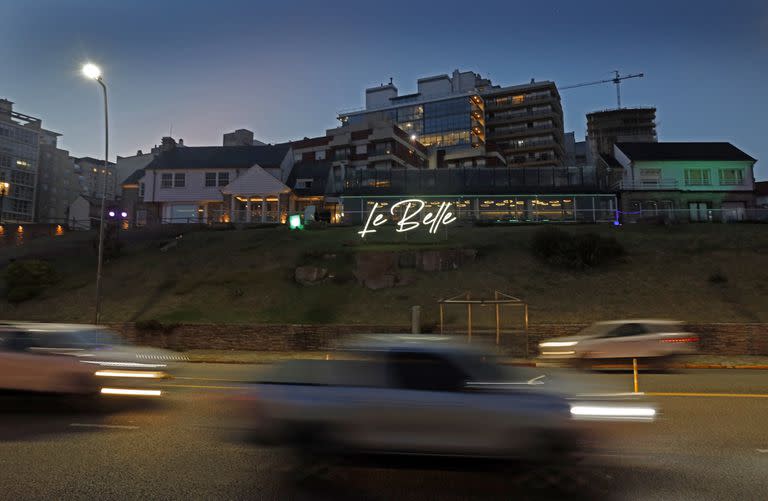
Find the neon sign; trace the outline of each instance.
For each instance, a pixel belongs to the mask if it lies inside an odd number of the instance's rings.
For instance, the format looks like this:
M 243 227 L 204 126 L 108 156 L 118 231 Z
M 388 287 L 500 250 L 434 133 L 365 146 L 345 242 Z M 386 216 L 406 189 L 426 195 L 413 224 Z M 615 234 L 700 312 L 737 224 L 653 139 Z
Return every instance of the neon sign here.
M 449 210 L 451 202 L 441 202 L 436 211 L 427 212 L 422 218 L 418 216 L 425 210 L 426 202 L 418 199 L 407 199 L 393 204 L 389 211 L 390 215 L 394 216 L 399 208 L 404 207 L 401 217 L 395 223 L 395 232 L 402 233 L 410 231 L 426 225 L 430 234 L 436 234 L 440 226 L 445 226 L 456 221 L 457 217 Z M 363 239 L 367 234 L 377 232 L 375 228 L 384 224 L 390 220 L 382 213 L 377 213 L 379 203 L 374 203 L 362 230 L 358 232 Z

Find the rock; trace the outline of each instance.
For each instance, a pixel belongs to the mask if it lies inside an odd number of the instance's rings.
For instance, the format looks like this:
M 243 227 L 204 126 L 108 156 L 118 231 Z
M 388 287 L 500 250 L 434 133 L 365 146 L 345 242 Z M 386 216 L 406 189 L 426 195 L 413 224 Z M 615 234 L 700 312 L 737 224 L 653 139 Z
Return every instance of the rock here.
M 391 288 L 395 286 L 397 282 L 397 276 L 392 274 L 378 275 L 380 276 L 371 277 L 366 279 L 364 285 L 368 288 L 373 290 L 377 290 L 387 288 Z
M 371 279 L 378 281 L 385 275 L 390 275 L 397 276 L 398 266 L 398 259 L 396 253 L 386 252 L 363 252 L 355 254 L 355 265 L 354 274 L 360 285 L 365 285 Z
M 304 285 L 314 285 L 321 282 L 328 276 L 328 269 L 312 266 L 300 266 L 295 269 L 294 277 L 297 283 Z

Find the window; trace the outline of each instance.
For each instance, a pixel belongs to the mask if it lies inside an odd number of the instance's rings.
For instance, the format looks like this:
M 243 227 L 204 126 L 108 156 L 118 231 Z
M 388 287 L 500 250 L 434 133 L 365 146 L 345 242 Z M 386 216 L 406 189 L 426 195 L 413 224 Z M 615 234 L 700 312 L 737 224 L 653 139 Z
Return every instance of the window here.
M 628 324 L 624 324 L 608 332 L 604 337 L 626 337 L 640 335 L 647 333 L 645 329 L 641 324 L 631 323 Z
M 145 185 L 143 182 L 139 184 L 139 195 L 142 199 L 145 195 Z
M 693 186 L 710 185 L 710 173 L 709 169 L 685 169 L 685 184 L 689 186 Z
M 470 379 L 462 370 L 446 360 L 438 356 L 426 353 L 395 352 L 389 355 L 391 372 L 392 385 L 397 388 L 420 391 L 460 391 Z
M 313 182 L 313 178 L 300 178 L 298 179 L 297 179 L 295 184 L 295 188 L 305 188 L 303 189 L 311 188 Z
M 361 145 L 357 145 L 355 148 L 355 153 L 359 155 L 368 153 L 367 152 L 367 145 L 365 144 Z
M 174 187 L 185 187 L 185 173 L 175 173 L 174 176 Z
M 167 173 L 163 173 L 161 176 L 161 188 L 171 188 L 173 185 L 173 174 Z
M 326 154 L 325 150 L 322 150 L 315 152 L 315 159 L 318 160 L 325 160 L 326 156 Z
M 661 179 L 661 169 L 640 169 L 640 178 L 641 184 L 646 185 L 658 185 Z
M 217 184 L 217 173 L 213 172 L 206 172 L 205 175 L 205 186 L 208 187 L 215 187 Z
M 218 186 L 225 186 L 229 184 L 229 172 L 219 172 L 218 175 L 218 183 L 217 181 Z
M 743 184 L 743 169 L 720 169 L 719 171 L 720 185 L 739 185 Z

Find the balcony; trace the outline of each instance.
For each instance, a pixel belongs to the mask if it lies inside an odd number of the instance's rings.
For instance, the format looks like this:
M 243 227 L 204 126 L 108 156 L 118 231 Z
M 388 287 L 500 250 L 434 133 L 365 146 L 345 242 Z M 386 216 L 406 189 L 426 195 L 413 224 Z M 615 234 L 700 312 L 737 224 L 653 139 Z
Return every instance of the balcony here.
M 611 188 L 616 191 L 650 191 L 673 190 L 677 190 L 681 189 L 677 180 L 673 179 L 660 179 L 658 180 L 640 180 L 636 181 L 630 180 L 626 181 L 622 180 L 617 183 Z
M 486 125 L 504 124 L 502 123 L 525 121 L 534 118 L 545 118 L 560 117 L 554 110 L 538 110 L 536 111 L 526 111 L 500 115 L 498 114 L 492 117 L 488 117 L 486 121 Z

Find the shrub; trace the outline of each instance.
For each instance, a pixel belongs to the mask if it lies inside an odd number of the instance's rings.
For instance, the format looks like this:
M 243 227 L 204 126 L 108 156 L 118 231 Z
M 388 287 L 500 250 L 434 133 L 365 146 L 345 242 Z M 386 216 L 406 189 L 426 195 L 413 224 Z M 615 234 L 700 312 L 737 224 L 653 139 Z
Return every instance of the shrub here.
M 541 230 L 534 236 L 532 244 L 532 252 L 536 257 L 552 264 L 572 269 L 582 270 L 588 268 L 599 266 L 617 259 L 625 254 L 625 248 L 613 237 L 605 237 L 592 233 L 575 236 L 558 228 L 549 227 Z
M 45 287 L 55 283 L 59 280 L 59 276 L 55 269 L 47 262 L 39 260 L 22 260 L 11 262 L 5 270 L 6 290 L 6 297 L 9 302 L 18 303 L 36 297 L 42 292 Z

